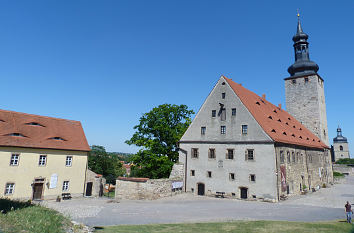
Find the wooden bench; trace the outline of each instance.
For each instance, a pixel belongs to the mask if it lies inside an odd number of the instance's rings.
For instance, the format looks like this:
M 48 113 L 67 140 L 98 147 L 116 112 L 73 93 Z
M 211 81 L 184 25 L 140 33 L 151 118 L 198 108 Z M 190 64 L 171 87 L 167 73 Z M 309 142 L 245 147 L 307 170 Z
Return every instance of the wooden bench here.
M 215 196 L 218 198 L 220 198 L 218 197 L 224 198 L 225 192 L 216 192 Z
M 72 198 L 70 193 L 62 193 L 62 199 L 64 200 L 71 199 Z

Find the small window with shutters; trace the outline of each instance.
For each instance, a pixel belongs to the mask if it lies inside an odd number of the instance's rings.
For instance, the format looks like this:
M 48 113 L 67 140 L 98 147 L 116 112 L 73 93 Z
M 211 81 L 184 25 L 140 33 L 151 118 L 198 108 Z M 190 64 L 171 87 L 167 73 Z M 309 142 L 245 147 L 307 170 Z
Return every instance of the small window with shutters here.
M 215 159 L 216 158 L 215 153 L 215 149 L 214 148 L 210 148 L 209 150 L 208 157 L 210 159 Z
M 230 160 L 234 159 L 234 149 L 227 149 L 226 158 L 227 159 L 232 159 Z
M 254 149 L 247 149 L 245 152 L 245 160 L 248 161 L 253 161 L 255 160 L 255 156 Z
M 191 157 L 194 158 L 198 158 L 199 157 L 199 153 L 198 148 L 192 148 L 191 151 Z

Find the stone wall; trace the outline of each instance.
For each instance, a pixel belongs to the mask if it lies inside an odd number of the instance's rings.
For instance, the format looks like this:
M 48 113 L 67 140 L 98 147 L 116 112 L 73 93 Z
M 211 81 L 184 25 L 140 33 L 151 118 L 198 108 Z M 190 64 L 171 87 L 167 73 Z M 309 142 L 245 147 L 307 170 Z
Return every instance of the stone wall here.
M 349 166 L 344 164 L 333 164 L 333 171 L 339 172 L 344 174 L 348 174 L 349 175 L 354 176 L 354 168 L 353 166 Z
M 92 171 L 88 169 L 87 168 L 86 175 L 85 191 L 84 195 L 87 196 L 91 196 L 95 197 L 102 196 L 103 194 L 103 188 L 106 182 L 106 181 L 102 176 L 102 175 L 97 174 Z M 91 195 L 86 195 L 90 193 L 85 192 L 87 191 L 87 189 L 88 183 L 92 183 L 92 191 Z
M 299 77 L 295 79 L 286 79 L 285 82 L 286 106 L 286 110 L 307 128 L 317 136 L 325 143 L 329 146 L 328 132 L 326 112 L 326 108 L 324 90 L 324 84 L 322 79 L 317 75 L 313 75 L 305 77 Z
M 276 148 L 277 159 L 278 163 L 278 190 L 279 196 L 300 194 L 304 191 L 310 191 L 321 188 L 325 184 L 326 187 L 333 183 L 333 176 L 331 158 L 328 150 L 317 150 L 313 149 L 287 145 L 278 145 Z M 303 189 L 304 185 L 307 186 L 305 190 Z M 281 154 L 283 155 L 283 159 L 281 159 Z
M 118 199 L 143 200 L 154 200 L 162 197 L 166 197 L 178 194 L 182 192 L 182 187 L 178 190 L 173 190 L 171 185 L 175 182 L 184 182 L 180 179 L 159 179 L 137 178 L 131 178 L 119 177 L 116 181 L 116 185 L 115 198 Z

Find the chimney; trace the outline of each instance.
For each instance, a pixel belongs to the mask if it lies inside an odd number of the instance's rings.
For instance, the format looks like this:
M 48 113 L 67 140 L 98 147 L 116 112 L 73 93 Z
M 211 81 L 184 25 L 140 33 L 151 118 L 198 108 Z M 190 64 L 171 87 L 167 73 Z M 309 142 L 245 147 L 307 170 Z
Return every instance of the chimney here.
M 281 109 L 281 103 L 279 103 L 278 106 L 279 109 Z
M 262 99 L 266 100 L 264 99 L 266 99 L 266 95 L 264 94 L 262 94 Z

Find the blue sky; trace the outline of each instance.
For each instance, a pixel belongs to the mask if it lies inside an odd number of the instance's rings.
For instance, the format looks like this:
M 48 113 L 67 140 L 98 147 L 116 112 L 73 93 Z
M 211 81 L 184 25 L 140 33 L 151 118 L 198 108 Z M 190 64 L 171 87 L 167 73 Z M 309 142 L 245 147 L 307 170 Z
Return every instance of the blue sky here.
M 157 105 L 165 103 L 189 105 L 196 113 L 220 76 L 225 75 L 260 95 L 264 93 L 272 103 L 285 105 L 284 78 L 288 77 L 287 69 L 294 61 L 292 38 L 296 31 L 296 9 L 300 8 L 303 29 L 310 37 L 310 58 L 320 66 L 319 73 L 325 81 L 329 138 L 335 137 L 338 124 L 342 127 L 344 136 L 348 137 L 350 143 L 354 143 L 354 77 L 353 73 L 354 29 L 353 1 L 186 1 L 178 0 L 142 1 L 0 1 L 0 77 L 1 81 L 0 108 L 9 110 L 82 121 L 89 144 L 103 145 L 110 151 L 135 152 L 138 148 L 126 145 L 124 141 L 130 138 L 141 115 Z

